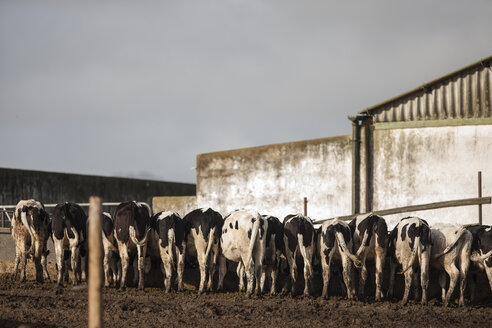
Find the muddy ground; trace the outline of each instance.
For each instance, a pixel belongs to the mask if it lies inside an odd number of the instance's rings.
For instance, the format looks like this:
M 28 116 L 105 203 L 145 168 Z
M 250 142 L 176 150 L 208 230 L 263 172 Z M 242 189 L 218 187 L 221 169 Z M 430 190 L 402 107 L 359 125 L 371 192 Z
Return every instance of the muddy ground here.
M 235 327 L 336 327 L 340 326 L 389 327 L 492 327 L 492 303 L 490 297 L 481 298 L 477 303 L 460 309 L 454 304 L 447 308 L 443 308 L 438 298 L 432 298 L 428 306 L 424 306 L 412 301 L 406 306 L 402 306 L 396 301 L 373 302 L 370 297 L 365 301 L 348 301 L 341 296 L 334 296 L 327 300 L 316 297 L 311 298 L 265 295 L 259 298 L 248 299 L 234 290 L 237 279 L 231 272 L 226 277 L 229 291 L 198 296 L 194 290 L 198 276 L 192 270 L 188 270 L 186 291 L 181 293 L 174 291 L 168 294 L 164 293 L 160 288 L 147 288 L 143 292 L 131 287 L 124 292 L 114 288 L 104 289 L 104 326 L 109 327 L 176 327 L 185 326 L 208 327 L 212 326 Z M 40 284 L 35 282 L 31 263 L 28 272 L 28 279 L 26 283 L 13 282 L 10 277 L 11 263 L 0 263 L 0 327 L 17 327 L 23 325 L 33 327 L 87 327 L 87 285 L 59 288 L 52 282 Z M 54 279 L 54 269 L 51 263 L 50 270 Z M 315 277 L 315 284 L 319 282 L 319 277 Z M 331 288 L 337 290 L 336 284 Z M 317 288 L 315 295 L 320 294 Z

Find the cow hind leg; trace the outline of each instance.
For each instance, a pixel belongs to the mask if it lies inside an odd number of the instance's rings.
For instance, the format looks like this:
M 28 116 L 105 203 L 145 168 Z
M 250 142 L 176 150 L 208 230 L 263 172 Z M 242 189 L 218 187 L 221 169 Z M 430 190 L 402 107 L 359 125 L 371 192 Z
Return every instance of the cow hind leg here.
M 239 292 L 244 292 L 245 290 L 245 278 L 244 265 L 242 261 L 240 261 L 237 266 L 236 271 L 237 274 L 239 279 Z
M 227 264 L 226 259 L 223 255 L 219 255 L 218 261 L 219 263 L 219 270 L 218 285 L 217 290 L 223 290 L 223 281 L 225 276 L 227 272 Z M 239 281 L 241 281 L 241 277 L 239 277 Z
M 80 256 L 79 251 L 79 247 L 72 247 L 71 252 L 71 263 L 73 275 L 73 285 L 78 285 L 80 282 L 80 274 L 79 269 L 80 271 L 79 264 Z
M 382 287 L 383 275 L 384 264 L 386 252 L 383 248 L 376 247 L 375 268 L 376 293 L 375 298 L 376 301 L 380 301 L 383 297 Z
M 64 260 L 64 251 L 62 245 L 63 240 L 59 240 L 55 238 L 54 239 L 53 238 L 54 242 L 55 253 L 57 268 L 57 282 L 59 286 L 63 285 L 63 282 L 64 270 L 66 270 Z
M 460 276 L 460 272 L 453 262 L 452 264 L 447 266 L 446 270 L 450 278 L 450 281 L 448 290 L 445 297 L 444 306 L 448 306 L 450 300 Z
M 322 265 L 323 285 L 322 294 L 322 298 L 327 299 L 328 297 L 328 289 L 331 272 L 331 262 L 332 258 L 331 253 L 327 256 L 326 256 L 323 251 L 321 257 Z
M 121 260 L 122 271 L 120 285 L 120 289 L 124 289 L 126 288 L 126 284 L 127 274 L 129 263 L 129 258 L 127 245 L 123 243 L 119 243 L 118 247 Z
M 213 284 L 216 268 L 217 261 L 218 255 L 218 245 L 214 244 L 212 247 L 212 254 L 210 254 L 209 263 L 209 272 L 208 277 L 207 288 L 208 292 L 213 290 Z
M 366 257 L 365 255 L 362 255 L 362 258 L 360 259 L 362 263 L 362 267 L 360 268 L 359 287 L 359 298 L 363 299 L 362 298 L 364 297 L 364 292 L 367 276 Z
M 184 266 L 185 262 L 186 246 L 186 242 L 183 242 L 182 247 L 183 252 L 180 252 L 178 247 L 176 247 L 177 268 L 177 285 L 178 291 L 182 291 L 184 290 L 183 279 Z
M 146 254 L 146 245 L 142 246 L 137 246 L 138 264 L 138 289 L 143 291 L 144 287 L 144 262 Z
M 198 293 L 201 294 L 205 291 L 205 285 L 207 273 L 208 265 L 206 257 L 205 259 L 205 254 L 202 254 L 202 252 L 197 252 L 197 258 L 199 263 L 200 273 L 200 281 Z
M 352 263 L 350 259 L 346 256 L 343 256 L 342 259 L 343 274 L 343 278 L 347 292 L 347 297 L 350 301 L 354 298 L 355 294 L 355 292 L 353 288 L 353 284 L 351 278 L 352 267 Z
M 409 268 L 404 274 L 405 285 L 404 294 L 401 302 L 403 306 L 407 304 L 410 291 L 412 285 L 413 275 L 413 268 Z
M 167 247 L 163 247 L 159 246 L 162 263 L 162 271 L 164 278 L 163 284 L 165 292 L 169 292 L 171 288 L 172 268 L 171 256 L 170 256 L 169 249 L 173 246 L 169 245 Z

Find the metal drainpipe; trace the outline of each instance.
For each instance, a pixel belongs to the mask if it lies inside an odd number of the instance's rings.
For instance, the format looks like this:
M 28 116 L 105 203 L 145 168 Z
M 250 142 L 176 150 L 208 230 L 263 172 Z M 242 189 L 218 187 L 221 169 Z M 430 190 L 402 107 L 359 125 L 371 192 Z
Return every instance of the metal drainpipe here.
M 371 212 L 373 209 L 374 177 L 373 170 L 374 172 L 374 127 L 373 120 L 372 116 L 365 119 L 365 133 L 366 131 L 365 140 L 366 162 L 366 205 L 365 212 Z
M 360 213 L 360 164 L 361 160 L 360 156 L 361 130 L 360 122 L 358 117 L 348 117 L 353 122 L 352 145 L 352 202 L 352 213 L 355 214 Z

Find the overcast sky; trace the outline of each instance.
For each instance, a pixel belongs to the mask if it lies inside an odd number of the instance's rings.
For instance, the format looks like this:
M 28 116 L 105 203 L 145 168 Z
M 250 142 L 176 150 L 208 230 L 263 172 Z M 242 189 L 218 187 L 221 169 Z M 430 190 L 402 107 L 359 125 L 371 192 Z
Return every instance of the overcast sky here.
M 111 176 L 127 176 L 195 183 L 196 155 L 200 153 L 348 134 L 352 133 L 348 116 L 492 54 L 492 1 L 431 1 L 258 1 L 254 0 L 208 1 L 0 1 L 0 167 L 30 169 Z

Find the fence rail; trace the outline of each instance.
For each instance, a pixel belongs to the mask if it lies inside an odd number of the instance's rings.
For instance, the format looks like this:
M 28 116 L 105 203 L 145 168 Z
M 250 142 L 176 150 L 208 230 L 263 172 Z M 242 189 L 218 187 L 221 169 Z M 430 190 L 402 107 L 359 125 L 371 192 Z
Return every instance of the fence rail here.
M 407 206 L 381 210 L 372 211 L 372 213 L 383 216 L 387 215 L 419 211 L 435 209 L 444 208 L 476 205 L 491 204 L 492 202 L 492 197 L 488 196 L 489 197 L 483 197 L 463 199 L 431 203 L 416 205 Z M 341 216 L 337 219 L 348 221 L 354 219 L 357 215 L 369 214 L 367 213 L 362 213 L 356 214 Z M 316 224 L 322 223 L 333 218 L 324 219 L 315 221 Z
M 11 223 L 13 216 L 14 211 L 17 205 L 0 205 L 0 233 L 10 233 Z M 106 206 L 110 207 L 113 206 L 118 206 L 121 202 L 106 202 L 101 205 Z M 44 204 L 45 208 L 54 208 L 59 204 Z M 90 203 L 76 203 L 83 207 L 89 207 Z

